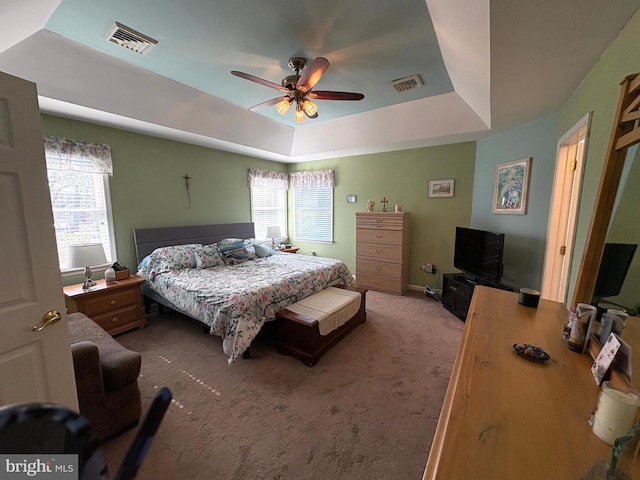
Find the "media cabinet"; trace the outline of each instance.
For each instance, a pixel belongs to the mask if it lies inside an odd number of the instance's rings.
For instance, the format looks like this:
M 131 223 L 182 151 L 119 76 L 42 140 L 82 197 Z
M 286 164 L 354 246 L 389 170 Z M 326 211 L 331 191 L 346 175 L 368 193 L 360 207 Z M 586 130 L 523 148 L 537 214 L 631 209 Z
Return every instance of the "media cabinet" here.
M 465 321 L 468 313 L 475 286 L 481 285 L 502 290 L 512 291 L 512 289 L 502 284 L 493 284 L 480 281 L 476 282 L 472 282 L 462 274 L 455 273 L 443 274 L 442 305 L 463 321 Z

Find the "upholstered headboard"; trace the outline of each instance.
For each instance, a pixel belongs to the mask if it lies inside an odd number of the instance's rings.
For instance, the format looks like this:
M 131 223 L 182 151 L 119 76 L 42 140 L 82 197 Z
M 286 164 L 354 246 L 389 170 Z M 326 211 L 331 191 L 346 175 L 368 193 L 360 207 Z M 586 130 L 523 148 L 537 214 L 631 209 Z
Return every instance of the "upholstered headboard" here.
M 254 225 L 251 221 L 247 223 L 237 223 L 168 227 L 148 228 L 134 229 L 134 238 L 137 260 L 138 263 L 157 248 L 168 246 L 196 243 L 207 244 L 215 243 L 226 238 L 240 238 L 245 239 L 254 237 Z

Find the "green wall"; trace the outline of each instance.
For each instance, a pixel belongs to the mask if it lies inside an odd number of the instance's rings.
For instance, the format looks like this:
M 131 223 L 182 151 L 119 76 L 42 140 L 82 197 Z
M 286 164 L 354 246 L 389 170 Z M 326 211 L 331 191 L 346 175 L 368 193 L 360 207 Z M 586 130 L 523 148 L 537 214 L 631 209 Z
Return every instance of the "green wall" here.
M 283 172 L 330 168 L 335 169 L 336 185 L 334 192 L 334 244 L 296 243 L 304 254 L 314 249 L 319 255 L 342 259 L 355 273 L 355 211 L 366 211 L 366 199 L 376 200 L 376 211 L 381 209 L 380 199 L 389 198 L 388 209 L 398 203 L 412 213 L 412 232 L 409 283 L 415 285 L 434 284 L 433 277 L 422 272 L 420 265 L 429 262 L 439 266 L 442 272 L 452 271 L 453 243 L 455 225 L 469 225 L 474 172 L 475 142 L 288 165 L 129 132 L 84 122 L 47 115 L 42 115 L 44 134 L 111 145 L 114 170 L 110 183 L 118 259 L 133 270 L 136 264 L 133 237 L 133 228 L 251 221 L 250 193 L 247 181 L 247 169 L 253 167 Z M 455 196 L 451 198 L 427 198 L 428 179 L 455 178 Z M 183 177 L 187 173 L 190 177 L 191 207 L 188 202 Z M 81 281 L 80 276 L 64 277 L 63 283 L 67 285 Z M 346 203 L 346 194 L 357 194 L 357 203 Z
M 250 193 L 247 181 L 247 169 L 253 167 L 286 172 L 286 166 L 282 164 L 120 130 L 43 114 L 43 134 L 111 145 L 114 173 L 110 180 L 110 189 L 118 259 L 132 270 L 137 266 L 133 238 L 133 228 L 221 223 L 245 222 L 251 220 L 250 203 Z M 184 174 L 190 175 L 191 206 L 187 199 Z M 75 283 L 82 279 L 78 276 L 63 278 L 64 285 Z
M 334 190 L 334 245 L 302 242 L 295 242 L 305 254 L 314 249 L 319 255 L 343 259 L 355 273 L 355 213 L 365 211 L 368 198 L 376 202 L 375 211 L 382 211 L 381 199 L 388 198 L 387 210 L 392 211 L 395 204 L 401 204 L 403 211 L 411 213 L 412 232 L 410 249 L 409 284 L 423 286 L 428 283 L 435 287 L 435 278 L 421 269 L 422 264 L 431 263 L 439 267 L 441 273 L 453 272 L 453 242 L 455 235 L 455 225 L 468 226 L 470 221 L 472 194 L 474 182 L 475 142 L 448 145 L 303 163 L 290 164 L 290 172 L 331 168 L 335 170 L 336 186 Z M 455 193 L 453 198 L 427 198 L 428 180 L 455 178 Z M 345 202 L 347 194 L 355 194 L 358 202 L 351 204 Z
M 568 299 L 572 298 L 579 266 L 584 249 L 584 245 L 595 201 L 595 196 L 603 167 L 620 91 L 620 82 L 626 75 L 640 72 L 640 56 L 637 49 L 640 44 L 640 11 L 634 15 L 558 112 L 557 119 L 557 138 L 572 127 L 585 113 L 592 111 L 591 125 L 586 156 L 583 185 L 581 192 L 580 207 L 577 224 L 575 249 L 572 264 Z
M 515 288 L 526 287 L 540 290 L 541 286 L 551 194 L 555 169 L 556 140 L 555 135 L 555 116 L 550 116 L 480 141 L 477 146 L 476 173 L 473 190 L 473 195 L 471 224 L 473 228 L 505 233 L 504 269 L 503 283 Z M 492 214 L 492 208 L 495 180 L 495 170 L 497 164 L 523 159 L 531 156 L 526 215 L 514 215 Z

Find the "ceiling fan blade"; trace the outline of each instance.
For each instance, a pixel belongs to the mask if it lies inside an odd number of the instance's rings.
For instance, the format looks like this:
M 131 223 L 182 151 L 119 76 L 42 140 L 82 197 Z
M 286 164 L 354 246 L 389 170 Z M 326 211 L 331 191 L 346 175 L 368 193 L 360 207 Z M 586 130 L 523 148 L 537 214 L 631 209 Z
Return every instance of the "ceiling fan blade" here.
M 231 71 L 232 74 L 241 78 L 261 84 L 265 86 L 269 87 L 285 92 L 289 91 L 287 88 L 273 82 L 257 77 L 253 75 L 238 71 Z
M 313 88 L 313 87 L 320 79 L 329 66 L 329 61 L 323 57 L 317 57 L 303 70 L 302 74 L 298 80 L 296 86 L 297 89 L 302 91 L 307 92 Z
M 288 96 L 284 96 L 280 97 L 277 97 L 258 104 L 253 106 L 249 108 L 249 110 L 254 111 L 259 110 L 266 107 L 274 105 L 283 100 L 285 100 L 291 98 Z
M 331 91 L 313 91 L 308 93 L 308 97 L 319 100 L 349 100 L 353 101 L 362 100 L 364 97 L 364 95 L 360 93 L 345 92 Z

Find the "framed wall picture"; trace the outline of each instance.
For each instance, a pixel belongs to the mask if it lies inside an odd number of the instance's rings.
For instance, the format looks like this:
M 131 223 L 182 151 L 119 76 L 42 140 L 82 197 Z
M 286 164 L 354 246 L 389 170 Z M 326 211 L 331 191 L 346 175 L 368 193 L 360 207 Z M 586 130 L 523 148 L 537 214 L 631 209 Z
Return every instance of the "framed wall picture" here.
M 428 197 L 454 197 L 454 187 L 455 179 L 444 179 L 442 180 L 430 180 L 428 183 Z
M 528 193 L 528 181 L 531 157 L 525 159 L 499 164 L 496 166 L 492 213 L 497 214 L 526 214 L 527 199 Z

